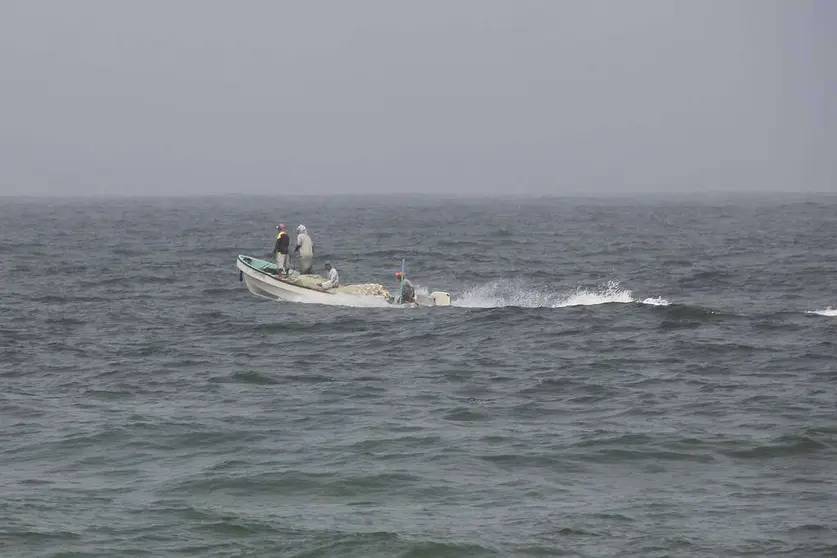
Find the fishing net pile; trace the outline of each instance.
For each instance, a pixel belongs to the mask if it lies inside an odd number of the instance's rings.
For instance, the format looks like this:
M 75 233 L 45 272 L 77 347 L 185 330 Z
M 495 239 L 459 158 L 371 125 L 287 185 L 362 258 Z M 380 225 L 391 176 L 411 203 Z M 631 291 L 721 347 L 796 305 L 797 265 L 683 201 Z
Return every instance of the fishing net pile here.
M 386 298 L 391 298 L 390 294 L 384 286 L 380 284 L 370 283 L 364 284 L 355 284 L 338 287 L 335 291 L 348 294 L 364 296 L 376 296 Z M 319 286 L 319 283 L 324 282 L 326 278 L 316 275 L 296 275 L 291 279 L 294 284 L 311 289 L 322 291 L 326 290 Z
M 386 298 L 392 297 L 385 287 L 380 284 L 368 283 L 366 284 L 360 284 L 344 286 L 337 289 L 341 292 L 357 295 L 368 296 L 376 296 Z
M 319 283 L 324 282 L 325 278 L 315 275 L 298 275 L 293 277 L 292 281 L 296 285 L 312 289 L 323 290 L 319 287 Z

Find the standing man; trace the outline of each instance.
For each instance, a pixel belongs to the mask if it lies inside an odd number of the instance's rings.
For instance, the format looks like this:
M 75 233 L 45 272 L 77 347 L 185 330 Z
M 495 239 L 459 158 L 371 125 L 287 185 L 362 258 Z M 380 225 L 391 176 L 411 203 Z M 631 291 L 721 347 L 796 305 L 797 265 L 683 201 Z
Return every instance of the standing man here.
M 285 226 L 283 223 L 279 223 L 276 228 L 279 230 L 273 251 L 276 256 L 277 260 L 278 273 L 280 276 L 283 272 L 287 276 L 290 265 L 289 248 L 289 237 L 285 231 Z
M 298 235 L 296 247 L 294 253 L 299 252 L 300 261 L 299 266 L 301 274 L 313 274 L 313 244 L 311 238 L 307 233 L 306 227 L 300 223 L 296 230 Z

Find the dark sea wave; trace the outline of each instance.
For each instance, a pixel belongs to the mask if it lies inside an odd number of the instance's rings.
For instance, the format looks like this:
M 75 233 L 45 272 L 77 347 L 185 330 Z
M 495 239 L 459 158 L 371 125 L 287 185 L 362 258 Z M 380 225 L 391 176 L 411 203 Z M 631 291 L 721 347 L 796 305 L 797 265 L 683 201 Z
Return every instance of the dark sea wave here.
M 610 556 L 837 556 L 837 468 L 837 295 L 834 290 L 837 207 L 834 199 L 685 203 L 659 201 L 523 200 L 252 199 L 239 198 L 75 201 L 5 200 L 0 210 L 0 421 L 0 543 L 4 556 L 272 556 L 309 557 Z M 272 249 L 276 221 L 306 224 L 315 241 L 318 267 L 331 258 L 345 282 L 377 282 L 391 288 L 402 257 L 418 287 L 451 291 L 453 307 L 415 310 L 277 303 L 254 297 L 238 282 L 236 255 L 263 256 Z

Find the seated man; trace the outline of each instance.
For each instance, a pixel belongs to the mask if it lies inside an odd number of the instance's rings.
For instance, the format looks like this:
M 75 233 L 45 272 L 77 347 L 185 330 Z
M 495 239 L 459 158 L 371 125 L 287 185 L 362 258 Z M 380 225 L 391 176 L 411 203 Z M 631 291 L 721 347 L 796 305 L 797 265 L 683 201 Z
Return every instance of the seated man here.
M 332 266 L 330 262 L 325 263 L 325 268 L 327 272 L 327 281 L 319 283 L 319 287 L 320 286 L 327 289 L 339 287 L 339 276 L 337 270 Z
M 400 296 L 397 302 L 404 303 L 415 303 L 415 289 L 411 282 L 407 279 L 401 271 L 396 273 L 396 277 L 400 287 Z

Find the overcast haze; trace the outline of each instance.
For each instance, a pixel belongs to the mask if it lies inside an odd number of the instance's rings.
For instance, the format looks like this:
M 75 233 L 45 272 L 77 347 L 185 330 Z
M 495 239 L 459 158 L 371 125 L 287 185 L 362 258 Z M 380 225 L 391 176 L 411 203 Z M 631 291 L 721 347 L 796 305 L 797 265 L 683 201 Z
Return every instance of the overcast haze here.
M 0 0 L 0 194 L 144 194 L 440 192 L 553 194 L 725 190 L 836 191 L 837 187 L 837 2 L 793 0 L 613 1 L 506 0 L 364 1 L 68 1 Z

